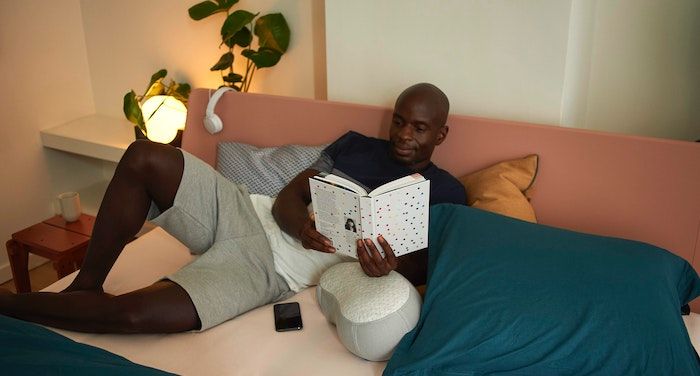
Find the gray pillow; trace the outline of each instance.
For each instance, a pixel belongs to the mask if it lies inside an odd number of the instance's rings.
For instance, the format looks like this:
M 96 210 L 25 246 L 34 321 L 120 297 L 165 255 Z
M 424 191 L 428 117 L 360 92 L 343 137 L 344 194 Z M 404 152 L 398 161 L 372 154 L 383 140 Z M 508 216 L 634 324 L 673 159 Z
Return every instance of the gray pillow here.
M 216 168 L 223 176 L 236 183 L 246 185 L 251 193 L 262 194 L 275 197 L 287 183 L 299 173 L 313 164 L 319 157 L 326 145 L 315 146 L 287 145 L 278 147 L 260 148 L 247 144 L 232 142 L 223 142 L 218 144 L 217 157 L 217 164 Z
M 377 278 L 366 276 L 358 262 L 348 262 L 335 265 L 324 272 L 317 286 L 317 297 L 322 313 L 331 323 L 335 324 L 339 338 L 348 350 L 358 356 L 371 361 L 381 361 L 389 359 L 402 337 L 414 328 L 418 321 L 421 307 L 421 298 L 418 292 L 410 282 L 398 273 L 394 271 L 383 277 Z

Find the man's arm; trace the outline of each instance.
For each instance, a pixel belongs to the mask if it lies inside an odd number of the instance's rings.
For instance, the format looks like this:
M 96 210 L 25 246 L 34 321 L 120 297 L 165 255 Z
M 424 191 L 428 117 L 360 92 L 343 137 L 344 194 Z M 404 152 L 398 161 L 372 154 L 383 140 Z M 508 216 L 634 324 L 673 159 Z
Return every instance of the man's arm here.
M 330 240 L 316 231 L 314 221 L 309 215 L 307 207 L 311 201 L 311 197 L 308 179 L 319 172 L 313 169 L 306 169 L 300 173 L 280 191 L 272 208 L 272 214 L 280 228 L 289 235 L 300 240 L 305 248 L 310 249 L 314 249 L 323 252 L 331 253 L 336 251 L 331 244 Z
M 307 206 L 311 201 L 311 197 L 308 179 L 316 175 L 318 171 L 311 169 L 306 169 L 299 174 L 286 186 L 282 189 L 276 199 L 272 209 L 272 214 L 280 228 L 288 234 L 300 240 L 305 248 L 330 253 L 335 252 L 330 240 L 316 231 L 314 219 L 309 216 Z M 367 275 L 378 277 L 388 274 L 392 270 L 396 270 L 415 285 L 424 284 L 426 280 L 427 262 L 427 249 L 417 251 L 397 258 L 389 244 L 380 236 L 379 242 L 387 257 L 383 258 L 372 242 L 364 242 L 359 239 L 357 250 L 360 264 Z

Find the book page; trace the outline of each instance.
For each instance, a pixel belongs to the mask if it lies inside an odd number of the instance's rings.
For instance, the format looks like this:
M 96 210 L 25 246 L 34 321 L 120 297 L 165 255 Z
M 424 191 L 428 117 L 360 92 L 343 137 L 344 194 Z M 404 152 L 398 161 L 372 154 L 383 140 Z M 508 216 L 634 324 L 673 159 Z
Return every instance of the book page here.
M 311 178 L 314 179 L 324 181 L 331 184 L 342 187 L 363 196 L 368 195 L 365 189 L 359 185 L 349 180 L 339 176 L 331 174 L 322 173 Z
M 407 186 L 426 180 L 421 174 L 416 173 L 392 181 L 380 186 L 373 190 L 368 194 L 371 197 L 375 197 L 389 191 L 406 186 Z
M 373 198 L 373 225 L 371 231 L 365 230 L 365 237 L 369 237 L 374 241 L 377 248 L 383 255 L 381 247 L 376 240 L 377 236 L 382 235 L 392 248 L 396 256 L 407 254 L 428 247 L 428 241 L 429 203 L 430 185 L 428 180 L 423 180 L 422 182 L 390 191 Z
M 359 201 L 359 196 L 349 190 L 311 178 L 309 180 L 311 191 L 312 203 L 317 231 L 327 237 L 332 243 L 338 253 L 356 257 L 356 240 L 360 238 L 362 234 Z

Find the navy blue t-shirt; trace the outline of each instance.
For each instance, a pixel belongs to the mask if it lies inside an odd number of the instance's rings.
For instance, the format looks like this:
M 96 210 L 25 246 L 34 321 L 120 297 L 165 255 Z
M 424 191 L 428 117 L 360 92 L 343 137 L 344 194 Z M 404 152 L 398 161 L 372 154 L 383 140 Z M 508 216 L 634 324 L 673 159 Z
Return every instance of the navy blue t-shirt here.
M 348 178 L 360 184 L 369 191 L 391 181 L 415 173 L 411 169 L 393 159 L 390 153 L 389 141 L 365 136 L 351 130 L 323 150 L 320 159 L 310 167 L 319 171 L 331 173 Z M 423 171 L 417 171 L 430 181 L 430 205 L 442 203 L 466 204 L 466 193 L 463 185 L 454 177 L 431 162 Z

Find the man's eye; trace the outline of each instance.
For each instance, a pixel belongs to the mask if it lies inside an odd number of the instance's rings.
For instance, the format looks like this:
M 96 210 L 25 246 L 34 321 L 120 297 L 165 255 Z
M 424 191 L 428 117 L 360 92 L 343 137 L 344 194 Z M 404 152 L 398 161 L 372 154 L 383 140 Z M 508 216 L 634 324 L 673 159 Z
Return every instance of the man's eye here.
M 417 127 L 416 130 L 419 133 L 423 133 L 428 130 L 426 129 L 428 128 L 422 127 Z

